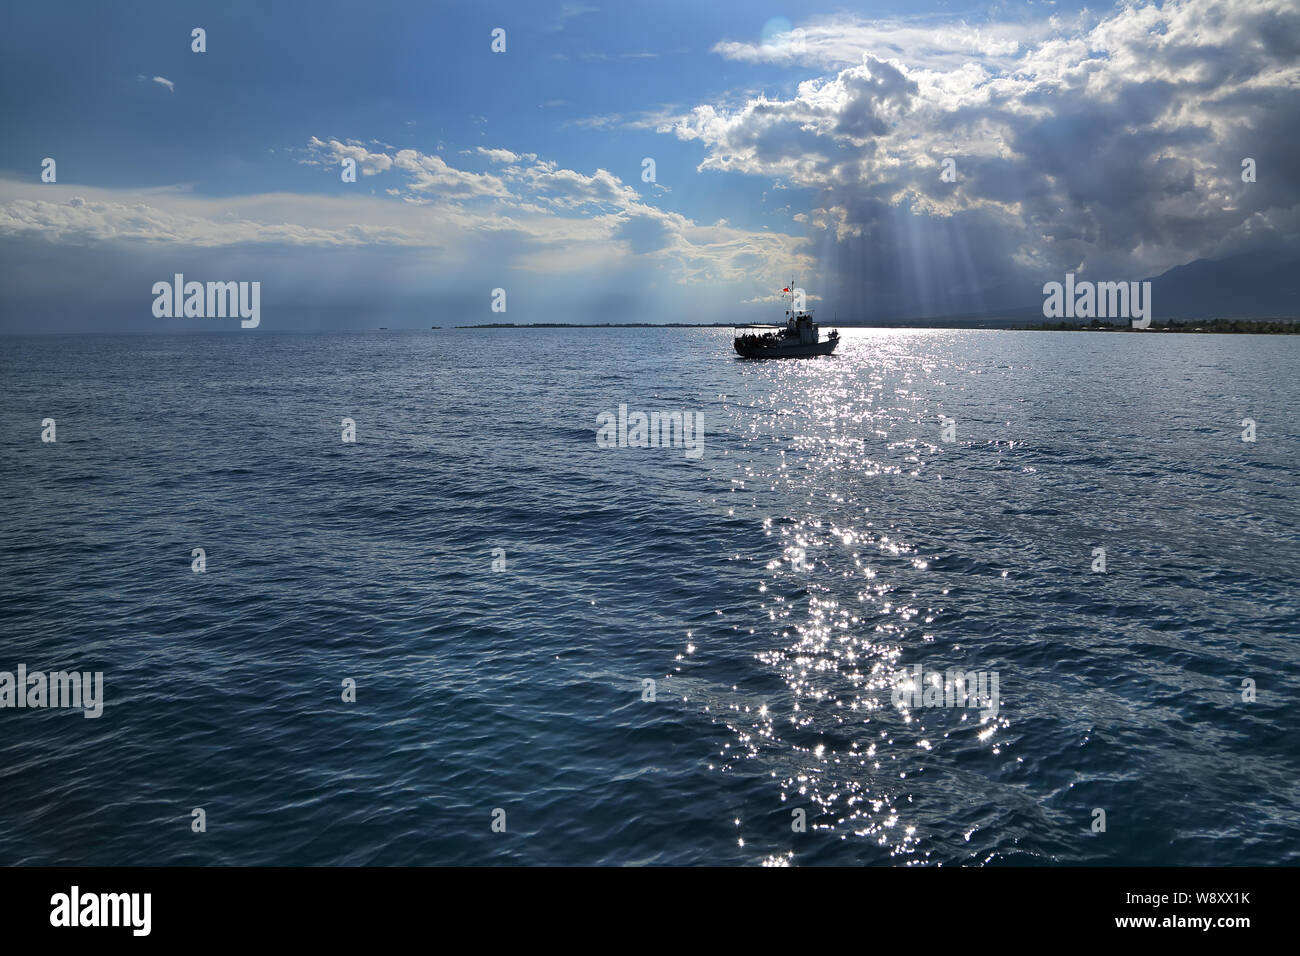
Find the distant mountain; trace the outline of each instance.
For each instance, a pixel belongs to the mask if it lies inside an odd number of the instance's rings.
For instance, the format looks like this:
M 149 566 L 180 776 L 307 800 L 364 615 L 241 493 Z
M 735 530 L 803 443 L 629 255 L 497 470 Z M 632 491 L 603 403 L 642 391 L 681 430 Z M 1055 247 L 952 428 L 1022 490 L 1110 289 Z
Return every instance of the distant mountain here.
M 1217 260 L 1196 260 L 1149 279 L 1152 284 L 1153 317 L 1157 325 L 1169 319 L 1216 318 L 1273 318 L 1300 320 L 1300 254 L 1288 253 L 1248 253 Z M 969 327 L 1008 328 L 1043 322 L 1042 301 L 973 313 L 871 320 L 860 324 L 889 327 Z M 998 289 L 999 295 L 988 294 L 991 300 L 1008 295 L 1010 290 Z
M 1219 260 L 1199 260 L 1173 268 L 1152 280 L 1152 300 L 1157 319 L 1188 317 L 1255 317 L 1300 318 L 1300 257 L 1271 254 L 1247 253 Z

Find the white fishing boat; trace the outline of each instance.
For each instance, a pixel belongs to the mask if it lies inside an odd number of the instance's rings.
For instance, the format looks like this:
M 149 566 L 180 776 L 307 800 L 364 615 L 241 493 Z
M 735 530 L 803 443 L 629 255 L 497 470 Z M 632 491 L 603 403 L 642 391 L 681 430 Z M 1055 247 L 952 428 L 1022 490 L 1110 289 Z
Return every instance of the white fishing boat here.
M 826 338 L 821 338 L 819 327 L 814 321 L 811 310 L 795 309 L 794 282 L 782 292 L 790 296 L 790 307 L 785 311 L 786 321 L 783 326 L 755 325 L 739 327 L 733 343 L 736 353 L 746 358 L 805 357 L 832 354 L 839 342 L 838 330 L 832 330 Z M 746 330 L 742 335 L 741 328 Z

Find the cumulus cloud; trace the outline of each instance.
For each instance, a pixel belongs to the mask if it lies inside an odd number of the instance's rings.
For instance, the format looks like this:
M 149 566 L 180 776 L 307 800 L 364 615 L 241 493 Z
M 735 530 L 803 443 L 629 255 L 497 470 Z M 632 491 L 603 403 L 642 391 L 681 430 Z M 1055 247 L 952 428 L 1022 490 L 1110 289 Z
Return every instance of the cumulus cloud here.
M 584 267 L 598 261 L 604 269 L 614 260 L 670 264 L 676 282 L 753 282 L 755 275 L 781 274 L 790 268 L 811 269 L 812 262 L 805 237 L 768 233 L 756 234 L 721 223 L 706 225 L 654 206 L 616 175 L 599 168 L 589 173 L 563 167 L 534 153 L 479 147 L 470 154 L 491 163 L 491 170 L 483 172 L 454 168 L 439 156 L 408 149 L 379 154 L 366 151 L 366 160 L 378 169 L 381 155 L 390 160 L 383 168 L 403 177 L 403 185 L 388 192 L 412 205 L 439 203 L 439 215 L 468 230 L 514 233 L 527 247 L 512 263 L 519 268 L 541 271 Z M 359 145 L 312 137 L 306 161 L 330 166 Z
M 339 166 L 344 159 L 353 159 L 364 177 L 374 175 L 392 169 L 393 161 L 387 154 L 370 152 L 363 143 L 351 140 L 344 142 L 332 139 L 327 142 L 314 136 L 309 140 L 313 151 L 307 158 L 299 160 L 306 164 Z
M 444 264 L 464 260 L 476 243 L 493 242 L 504 267 L 551 273 L 598 269 L 607 277 L 610 269 L 664 269 L 678 283 L 754 283 L 756 274 L 768 276 L 811 267 L 807 238 L 766 232 L 758 234 L 723 223 L 704 224 L 649 203 L 632 187 L 607 170 L 577 171 L 530 153 L 497 148 L 474 149 L 470 158 L 490 164 L 485 172 L 458 167 L 437 155 L 379 144 L 312 136 L 299 158 L 300 163 L 335 169 L 347 157 L 367 176 L 381 177 L 382 195 L 316 195 L 268 194 L 210 199 L 175 189 L 121 190 L 0 180 L 0 236 L 82 245 L 112 242 L 172 243 L 203 248 L 263 243 L 327 247 L 379 245 L 426 247 L 439 253 Z
M 1069 270 L 1120 278 L 1154 274 L 1192 259 L 1225 255 L 1261 241 L 1295 241 L 1300 198 L 1300 166 L 1293 162 L 1291 137 L 1300 124 L 1300 11 L 1288 0 L 1171 0 L 1162 4 L 1124 5 L 1103 16 L 975 27 L 912 21 L 880 24 L 842 18 L 815 21 L 767 44 L 720 42 L 714 50 L 725 58 L 833 68 L 831 72 L 807 78 L 784 98 L 751 97 L 739 105 L 705 103 L 661 128 L 705 148 L 700 168 L 768 177 L 806 188 L 815 198 L 805 222 L 827 238 L 822 261 L 854 296 L 875 297 L 890 308 L 958 312 L 1030 299 L 1048 274 Z M 1241 160 L 1251 156 L 1261 170 L 1256 183 L 1241 182 Z M 956 182 L 946 182 L 940 173 L 947 158 L 955 164 Z
M 422 154 L 413 149 L 404 149 L 397 152 L 392 161 L 393 166 L 408 173 L 408 187 L 418 192 L 433 192 L 442 195 L 460 197 L 484 197 L 488 196 L 506 198 L 509 194 L 503 181 L 495 175 L 474 173 L 453 168 L 436 154 Z
M 478 147 L 474 152 L 486 158 L 495 163 L 516 163 L 522 161 L 534 161 L 539 157 L 534 153 L 517 154 L 505 149 Z

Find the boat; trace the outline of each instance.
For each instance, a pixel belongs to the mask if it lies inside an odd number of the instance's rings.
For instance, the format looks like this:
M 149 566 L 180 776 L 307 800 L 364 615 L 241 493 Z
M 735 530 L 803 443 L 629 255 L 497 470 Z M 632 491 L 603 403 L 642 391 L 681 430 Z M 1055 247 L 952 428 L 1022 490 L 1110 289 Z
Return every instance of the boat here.
M 735 336 L 733 344 L 736 352 L 744 358 L 806 357 L 832 354 L 839 342 L 838 330 L 832 330 L 826 338 L 821 338 L 818 324 L 814 322 L 811 310 L 794 308 L 794 285 L 792 281 L 782 293 L 790 296 L 792 307 L 786 310 L 786 321 L 784 326 L 744 326 L 749 331 Z M 757 331 L 763 328 L 770 331 Z

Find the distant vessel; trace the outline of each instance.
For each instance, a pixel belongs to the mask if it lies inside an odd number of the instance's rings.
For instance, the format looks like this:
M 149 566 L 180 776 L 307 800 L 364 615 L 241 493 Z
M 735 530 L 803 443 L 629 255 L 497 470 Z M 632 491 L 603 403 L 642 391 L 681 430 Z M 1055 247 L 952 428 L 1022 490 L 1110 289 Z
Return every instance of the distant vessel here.
M 833 329 L 825 339 L 820 338 L 819 327 L 813 320 L 811 310 L 794 308 L 794 281 L 783 291 L 783 295 L 789 294 L 792 307 L 786 310 L 786 322 L 784 326 L 746 326 L 750 328 L 772 329 L 762 333 L 753 332 L 735 336 L 733 344 L 736 352 L 744 358 L 801 357 L 832 354 L 839 341 L 838 331 Z

